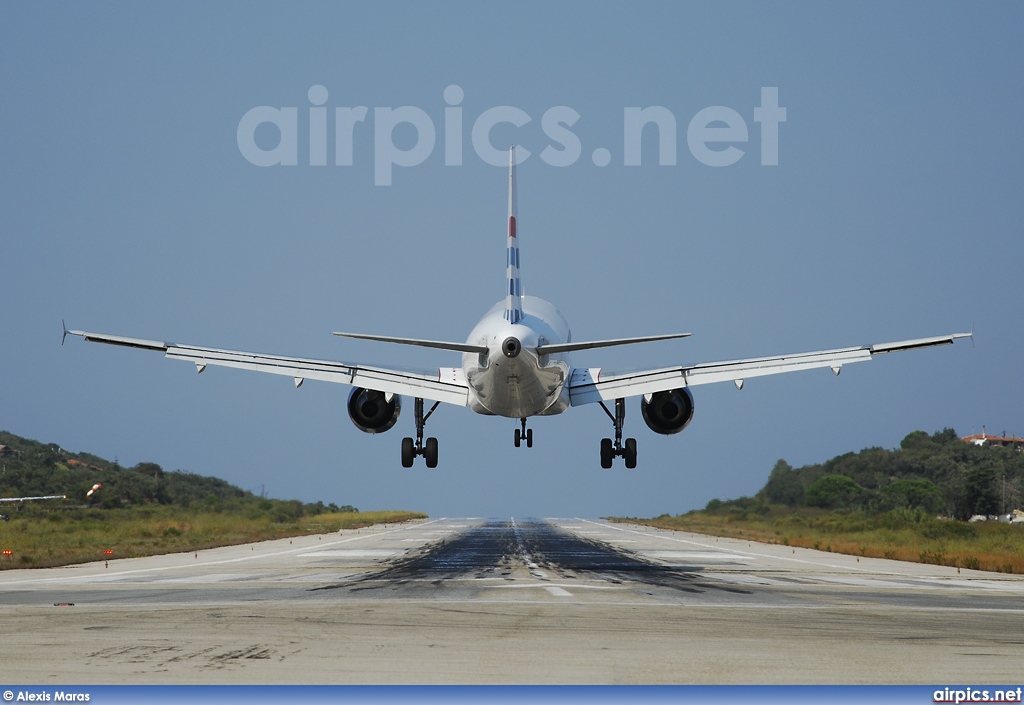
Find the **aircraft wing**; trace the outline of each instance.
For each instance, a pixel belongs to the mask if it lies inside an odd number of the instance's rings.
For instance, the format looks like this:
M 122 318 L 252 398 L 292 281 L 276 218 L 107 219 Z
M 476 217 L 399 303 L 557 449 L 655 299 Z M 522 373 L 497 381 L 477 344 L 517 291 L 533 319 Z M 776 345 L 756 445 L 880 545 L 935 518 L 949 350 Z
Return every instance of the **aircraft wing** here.
M 631 396 L 651 394 L 677 388 L 728 381 L 732 381 L 741 389 L 745 379 L 809 369 L 829 367 L 837 375 L 843 365 L 868 360 L 879 354 L 950 344 L 959 338 L 972 337 L 973 333 L 961 333 L 941 336 L 856 347 L 729 361 L 663 368 L 629 373 L 603 374 L 600 368 L 574 369 L 569 387 L 571 404 L 575 406 Z
M 65 335 L 69 333 L 83 338 L 88 341 L 164 352 L 167 358 L 194 362 L 198 372 L 203 372 L 208 365 L 230 367 L 292 377 L 297 388 L 307 379 L 336 383 L 464 406 L 468 404 L 468 388 L 461 368 L 438 368 L 434 371 L 417 372 L 397 370 L 331 361 L 289 357 L 195 346 L 80 331 L 65 330 Z

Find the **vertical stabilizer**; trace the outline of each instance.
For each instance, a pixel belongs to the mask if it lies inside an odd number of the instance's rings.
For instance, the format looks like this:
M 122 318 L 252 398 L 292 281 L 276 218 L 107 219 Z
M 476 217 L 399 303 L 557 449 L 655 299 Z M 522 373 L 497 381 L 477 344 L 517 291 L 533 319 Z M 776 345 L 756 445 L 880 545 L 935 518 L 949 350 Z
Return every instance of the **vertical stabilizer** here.
M 517 231 L 516 178 L 515 169 L 515 153 L 513 145 L 510 149 L 509 176 L 508 222 L 507 250 L 506 259 L 507 268 L 506 287 L 506 302 L 504 318 L 511 323 L 519 323 L 523 318 L 521 298 L 522 294 L 522 288 L 520 276 L 520 255 Z

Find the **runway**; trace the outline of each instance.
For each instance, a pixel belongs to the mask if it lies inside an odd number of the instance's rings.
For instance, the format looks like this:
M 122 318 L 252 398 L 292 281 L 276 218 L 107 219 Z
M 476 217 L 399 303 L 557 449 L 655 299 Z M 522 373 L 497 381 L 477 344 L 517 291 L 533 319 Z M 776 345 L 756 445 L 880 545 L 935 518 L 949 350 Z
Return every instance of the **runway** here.
M 10 682 L 30 683 L 1019 683 L 1024 654 L 1024 577 L 834 554 L 582 519 L 445 519 L 189 553 L 52 569 L 0 571 L 0 661 Z

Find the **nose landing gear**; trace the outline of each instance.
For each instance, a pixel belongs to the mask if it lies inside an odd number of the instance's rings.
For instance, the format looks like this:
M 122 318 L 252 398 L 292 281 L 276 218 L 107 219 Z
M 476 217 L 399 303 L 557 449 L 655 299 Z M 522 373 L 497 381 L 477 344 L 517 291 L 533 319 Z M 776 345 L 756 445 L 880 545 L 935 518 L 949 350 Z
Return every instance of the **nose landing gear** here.
M 525 418 L 521 418 L 521 429 L 515 429 L 514 442 L 515 447 L 521 447 L 521 443 L 525 441 L 527 447 L 532 449 L 533 441 L 532 429 L 526 429 L 527 419 Z

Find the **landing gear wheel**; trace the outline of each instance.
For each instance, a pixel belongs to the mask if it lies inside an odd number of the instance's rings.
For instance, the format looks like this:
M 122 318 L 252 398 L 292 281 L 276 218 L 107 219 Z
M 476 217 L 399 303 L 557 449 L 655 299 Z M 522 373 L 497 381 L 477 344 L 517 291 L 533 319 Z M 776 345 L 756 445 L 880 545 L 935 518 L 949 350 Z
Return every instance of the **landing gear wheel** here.
M 635 469 L 637 465 L 637 446 L 635 438 L 626 438 L 625 445 L 623 451 L 624 462 L 627 469 Z
M 410 437 L 405 437 L 402 442 L 402 466 L 405 468 L 409 468 L 413 466 L 415 455 L 414 440 Z
M 436 468 L 438 463 L 438 442 L 436 438 L 431 437 L 426 440 L 424 452 L 426 464 L 427 468 Z
M 625 416 L 625 400 L 619 397 L 615 402 L 615 411 L 614 415 L 606 406 L 602 400 L 599 404 L 614 424 L 614 440 L 606 438 L 601 440 L 601 466 L 606 469 L 611 468 L 615 457 L 623 457 L 626 468 L 631 469 L 635 468 L 637 463 L 637 447 L 635 438 L 627 438 L 623 445 L 622 434 Z
M 521 427 L 515 430 L 514 437 L 514 444 L 516 448 L 519 448 L 524 441 L 526 444 L 527 448 L 532 448 L 533 442 L 533 438 L 532 429 L 527 429 L 527 418 L 520 418 Z
M 437 467 L 438 449 L 438 443 L 436 438 L 428 438 L 424 446 L 423 439 L 423 434 L 425 422 L 441 402 L 437 402 L 424 414 L 423 399 L 416 397 L 414 406 L 416 435 L 415 439 L 407 437 L 402 440 L 402 465 L 406 468 L 412 467 L 416 456 L 424 456 L 428 469 Z

